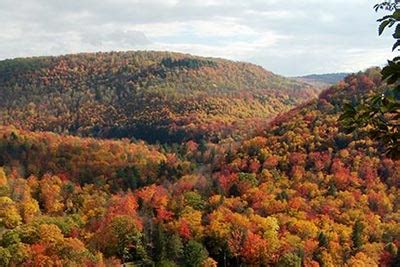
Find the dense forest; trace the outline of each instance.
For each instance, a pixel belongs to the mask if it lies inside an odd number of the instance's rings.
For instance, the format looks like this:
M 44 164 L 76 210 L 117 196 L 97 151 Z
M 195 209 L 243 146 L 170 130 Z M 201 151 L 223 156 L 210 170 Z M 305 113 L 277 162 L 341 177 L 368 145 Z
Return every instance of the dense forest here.
M 196 57 L 185 54 L 165 52 L 111 52 L 48 57 L 26 58 L 0 61 L 0 123 L 32 131 L 50 131 L 63 134 L 72 134 L 87 137 L 124 138 L 142 139 L 152 143 L 158 142 L 167 143 L 204 139 L 216 142 L 227 137 L 242 137 L 242 130 L 253 126 L 248 120 L 257 118 L 264 122 L 279 113 L 284 112 L 309 99 L 316 96 L 316 90 L 309 85 L 276 75 L 255 65 L 219 59 Z
M 351 133 L 346 132 L 338 121 L 345 104 L 362 102 L 367 96 L 382 91 L 387 85 L 381 81 L 380 70 L 376 68 L 347 76 L 344 80 L 324 91 L 316 98 L 276 117 L 267 123 L 251 113 L 263 114 L 266 118 L 305 100 L 316 91 L 266 72 L 256 66 L 222 60 L 190 58 L 186 55 L 158 53 L 112 53 L 4 61 L 0 64 L 1 80 L 0 93 L 3 98 L 0 137 L 0 266 L 118 266 L 123 263 L 141 266 L 400 266 L 400 161 L 385 157 L 383 145 L 370 137 L 368 128 L 360 128 Z M 92 137 L 137 137 L 134 127 L 144 120 L 158 123 L 157 105 L 164 107 L 175 116 L 187 116 L 196 110 L 189 122 L 207 122 L 225 114 L 225 123 L 239 119 L 246 119 L 239 138 L 218 133 L 222 128 L 214 128 L 219 140 L 193 137 L 176 142 L 176 136 L 163 135 L 171 140 L 151 144 L 131 139 L 105 140 Z M 143 107 L 138 114 L 133 106 L 144 101 L 137 96 L 147 97 L 148 108 Z M 233 112 L 211 113 L 225 105 Z M 269 96 L 264 106 L 256 94 Z M 174 117 L 172 125 L 185 127 Z M 170 110 L 181 105 L 180 111 Z M 133 81 L 130 73 L 137 75 Z M 74 113 L 74 105 L 80 109 Z

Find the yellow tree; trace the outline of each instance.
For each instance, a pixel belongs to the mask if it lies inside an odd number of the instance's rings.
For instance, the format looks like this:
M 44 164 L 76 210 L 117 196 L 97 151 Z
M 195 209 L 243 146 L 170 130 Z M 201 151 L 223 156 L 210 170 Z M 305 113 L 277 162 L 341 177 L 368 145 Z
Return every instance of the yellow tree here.
M 2 225 L 7 228 L 14 228 L 19 225 L 21 224 L 22 219 L 15 204 L 10 198 L 6 197 L 0 197 L 0 225 Z
M 60 178 L 56 176 L 45 175 L 40 181 L 40 185 L 41 199 L 43 202 L 46 212 L 51 213 L 58 213 L 62 211 L 64 207 L 64 204 L 62 203 L 61 192 L 62 182 Z

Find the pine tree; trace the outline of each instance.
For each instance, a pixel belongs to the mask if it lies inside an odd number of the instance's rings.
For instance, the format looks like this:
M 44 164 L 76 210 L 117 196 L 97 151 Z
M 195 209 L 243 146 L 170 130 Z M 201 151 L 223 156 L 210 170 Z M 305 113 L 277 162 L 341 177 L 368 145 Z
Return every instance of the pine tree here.
M 363 245 L 362 234 L 363 234 L 364 226 L 360 220 L 357 220 L 354 225 L 353 228 L 352 236 L 351 237 L 353 244 L 353 250 L 357 251 L 361 249 Z

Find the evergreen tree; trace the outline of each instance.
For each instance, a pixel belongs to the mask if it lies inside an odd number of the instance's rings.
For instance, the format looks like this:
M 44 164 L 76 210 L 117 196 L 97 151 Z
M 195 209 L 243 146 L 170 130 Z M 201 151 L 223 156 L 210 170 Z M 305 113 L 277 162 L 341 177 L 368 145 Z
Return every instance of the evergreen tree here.
M 320 232 L 318 237 L 319 245 L 320 248 L 328 248 L 329 242 L 328 238 L 327 238 L 326 234 L 325 234 L 322 232 Z
M 177 262 L 181 259 L 183 252 L 183 245 L 180 237 L 176 234 L 171 234 L 173 235 L 170 235 L 166 242 L 167 251 L 166 252 L 168 259 L 173 261 Z
M 353 228 L 351 239 L 352 239 L 353 246 L 353 250 L 356 251 L 360 250 L 362 248 L 363 244 L 362 233 L 363 235 L 364 226 L 360 220 L 357 220 L 354 225 Z
M 202 244 L 199 243 L 193 240 L 190 240 L 186 245 L 184 251 L 184 258 L 185 266 L 190 267 L 199 267 L 208 256 L 208 252 L 207 251 Z
M 166 243 L 167 245 L 164 228 L 161 224 L 157 224 L 155 228 L 156 228 L 153 234 L 154 235 L 153 240 L 153 257 L 154 261 L 159 262 L 163 261 L 165 259 L 166 255 Z

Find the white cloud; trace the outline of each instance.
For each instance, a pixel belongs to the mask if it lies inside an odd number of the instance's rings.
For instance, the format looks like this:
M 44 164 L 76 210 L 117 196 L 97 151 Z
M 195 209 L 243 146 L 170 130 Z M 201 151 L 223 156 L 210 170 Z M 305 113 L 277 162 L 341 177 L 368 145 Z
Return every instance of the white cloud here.
M 61 0 L 32 0 L 26 1 L 0 0 L 0 59 L 22 56 L 60 54 L 86 51 L 147 49 L 164 50 L 172 50 L 208 56 L 225 57 L 230 59 L 252 61 L 280 74 L 293 75 L 315 72 L 328 72 L 364 69 L 370 65 L 381 64 L 391 55 L 389 50 L 392 42 L 390 34 L 378 39 L 376 31 L 376 20 L 381 14 L 375 14 L 372 9 L 373 3 L 368 3 L 364 0 L 332 0 L 328 1 L 314 0 L 288 0 L 284 2 L 277 0 L 100 0 L 65 1 Z
M 245 25 L 240 24 L 239 22 L 234 19 L 230 18 L 220 18 L 213 21 L 194 21 L 188 24 L 191 30 L 195 35 L 206 37 L 208 36 L 217 37 L 229 37 L 241 35 L 255 35 L 258 33 L 251 28 Z
M 154 23 L 138 24 L 132 25 L 130 26 L 132 30 L 135 30 L 143 32 L 147 37 L 152 38 L 157 38 L 171 36 L 176 36 L 184 32 L 187 26 L 187 23 L 181 22 L 167 22 L 165 23 Z
M 160 43 L 156 43 L 150 46 L 148 46 L 155 50 L 170 50 L 180 52 L 188 53 L 192 53 L 205 56 L 216 57 L 221 57 L 234 60 L 237 59 L 242 60 L 246 60 L 248 56 L 254 54 L 261 48 L 267 48 L 275 44 L 280 37 L 272 34 L 269 37 L 264 35 L 264 37 L 252 42 L 243 42 L 239 41 L 227 43 L 222 45 L 211 45 L 191 43 L 182 43 L 176 44 Z

